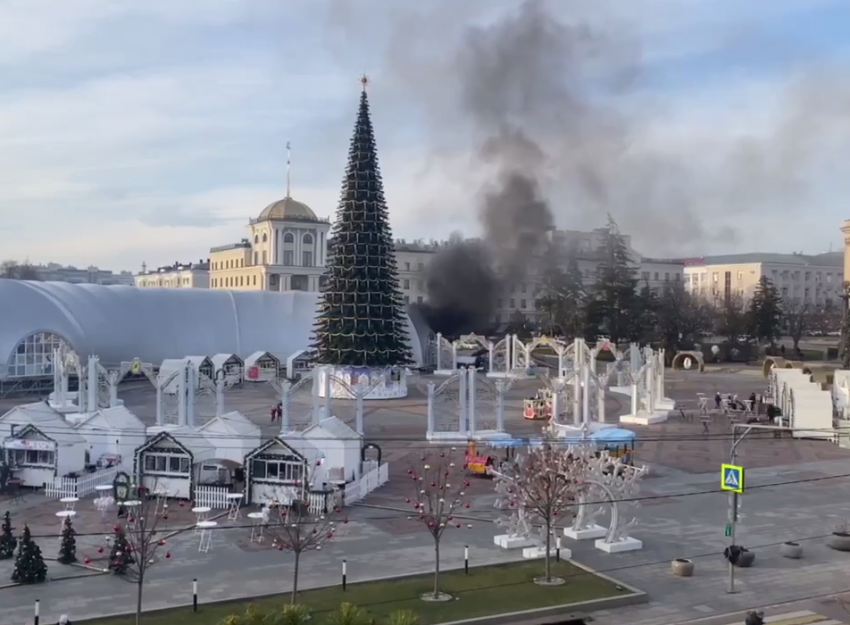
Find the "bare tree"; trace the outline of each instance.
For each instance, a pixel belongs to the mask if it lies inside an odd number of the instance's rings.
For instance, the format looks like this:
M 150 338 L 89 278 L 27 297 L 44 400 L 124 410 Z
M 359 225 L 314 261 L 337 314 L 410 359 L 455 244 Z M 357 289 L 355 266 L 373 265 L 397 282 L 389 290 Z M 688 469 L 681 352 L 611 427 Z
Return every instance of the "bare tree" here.
M 114 534 L 111 539 L 112 545 L 109 557 L 109 570 L 126 581 L 136 585 L 137 589 L 135 621 L 136 625 L 140 624 L 141 619 L 144 583 L 149 569 L 159 561 L 157 553 L 167 545 L 157 528 L 160 520 L 166 515 L 167 508 L 161 512 L 157 511 L 156 499 L 150 497 L 148 490 L 141 486 L 130 490 L 131 496 L 141 503 L 137 506 L 128 509 L 125 523 L 114 526 Z M 164 556 L 167 560 L 172 555 L 166 551 Z
M 538 582 L 546 584 L 563 583 L 561 579 L 551 577 L 551 566 L 552 536 L 561 521 L 572 517 L 578 494 L 584 486 L 586 470 L 584 464 L 572 456 L 567 449 L 546 443 L 541 447 L 532 448 L 520 456 L 515 463 L 506 465 L 500 473 L 495 474 L 496 486 L 501 498 L 502 505 L 507 507 L 512 516 L 511 524 L 516 532 L 529 535 L 536 524 L 545 543 L 545 577 Z
M 788 334 L 793 342 L 793 351 L 797 353 L 800 340 L 810 330 L 815 310 L 808 304 L 804 302 L 799 298 L 795 297 L 784 301 L 782 307 L 783 315 Z
M 291 506 L 282 510 L 280 521 L 269 523 L 269 532 L 272 538 L 271 546 L 281 551 L 286 551 L 294 554 L 294 565 L 291 598 L 292 606 L 296 603 L 301 560 L 302 555 L 310 551 L 319 551 L 338 534 L 341 525 L 347 524 L 347 519 L 340 517 L 342 510 L 334 507 L 325 512 L 312 512 L 307 501 L 294 501 Z
M 407 471 L 413 482 L 413 496 L 406 499 L 407 504 L 412 502 L 415 512 L 411 518 L 420 522 L 427 530 L 434 540 L 435 560 L 433 592 L 423 596 L 424 599 L 439 600 L 448 596 L 440 592 L 440 543 L 445 531 L 450 527 L 461 528 L 463 524 L 454 518 L 455 511 L 463 507 L 470 508 L 469 504 L 463 501 L 465 490 L 470 484 L 462 475 L 462 462 L 455 462 L 452 457 L 452 452 L 442 451 L 431 451 L 421 457 L 422 465 L 418 467 L 412 467 Z
M 36 281 L 41 279 L 35 267 L 28 262 L 20 263 L 10 260 L 0 262 L 0 278 Z

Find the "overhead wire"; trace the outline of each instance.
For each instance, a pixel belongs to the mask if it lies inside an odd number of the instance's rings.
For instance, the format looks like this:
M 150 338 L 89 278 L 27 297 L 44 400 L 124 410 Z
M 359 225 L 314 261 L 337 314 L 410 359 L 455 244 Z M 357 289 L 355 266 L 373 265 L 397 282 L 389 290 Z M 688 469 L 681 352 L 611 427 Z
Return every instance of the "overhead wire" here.
M 613 503 L 639 503 L 647 501 L 677 499 L 724 493 L 728 492 L 720 488 L 714 488 L 697 491 L 637 496 L 624 498 L 604 499 L 584 502 L 580 505 L 586 506 L 605 505 Z M 821 482 L 830 480 L 850 478 L 850 473 L 837 475 L 803 478 L 763 484 L 747 485 L 747 492 L 778 487 Z M 407 517 L 416 518 L 416 512 L 408 512 L 400 508 L 359 503 L 350 508 L 394 510 L 395 514 L 384 517 L 368 517 L 353 520 L 366 522 L 376 520 L 398 520 L 400 515 Z M 453 515 L 456 519 L 479 523 L 493 523 L 496 519 L 458 512 Z M 209 531 L 225 531 L 239 529 L 249 529 L 253 527 L 253 523 L 235 525 L 210 527 Z M 194 528 L 194 526 L 175 526 L 170 528 L 157 528 L 157 532 L 167 533 L 180 531 Z M 75 536 L 96 536 L 111 535 L 109 530 L 94 532 L 77 532 Z M 32 537 L 55 538 L 57 534 L 45 534 Z M 315 520 L 305 520 L 303 524 L 313 524 Z M 179 507 L 190 509 L 187 504 Z M 151 498 L 149 505 L 154 505 Z M 402 493 L 399 498 L 405 498 Z

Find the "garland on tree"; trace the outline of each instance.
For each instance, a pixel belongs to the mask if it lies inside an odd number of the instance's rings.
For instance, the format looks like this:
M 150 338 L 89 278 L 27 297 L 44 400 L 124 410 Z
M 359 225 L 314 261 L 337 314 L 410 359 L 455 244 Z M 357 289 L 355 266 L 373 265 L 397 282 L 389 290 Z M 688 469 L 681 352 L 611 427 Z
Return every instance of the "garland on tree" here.
M 326 282 L 315 325 L 315 361 L 320 364 L 362 367 L 384 367 L 409 364 L 412 360 L 405 315 L 405 304 L 399 285 L 394 246 L 378 161 L 364 77 L 358 116 L 350 148 L 348 164 L 344 178 L 336 221 L 331 234 L 332 241 L 324 277 Z
M 76 552 L 76 539 L 75 541 L 76 532 L 72 525 L 70 517 L 66 517 L 63 527 L 60 546 L 59 554 L 57 559 L 59 563 L 68 565 L 77 561 Z
M 10 512 L 6 511 L 4 516 L 2 525 L 0 528 L 0 560 L 13 558 L 17 544 L 17 540 L 13 533 L 14 528 L 12 526 Z
M 128 571 L 130 566 L 136 562 L 132 554 L 132 548 L 128 540 L 123 526 L 117 525 L 113 528 L 115 533 L 112 547 L 109 558 L 109 564 L 108 568 L 114 573 L 118 575 L 125 575 Z
M 47 566 L 39 548 L 32 538 L 29 528 L 25 525 L 19 544 L 11 580 L 16 583 L 23 584 L 31 584 L 45 582 L 47 573 Z

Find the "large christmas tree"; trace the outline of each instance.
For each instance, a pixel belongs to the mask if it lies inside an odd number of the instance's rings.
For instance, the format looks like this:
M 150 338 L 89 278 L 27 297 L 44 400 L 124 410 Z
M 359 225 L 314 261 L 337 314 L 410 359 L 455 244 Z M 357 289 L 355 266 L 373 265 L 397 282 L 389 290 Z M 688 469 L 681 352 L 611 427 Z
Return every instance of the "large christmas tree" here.
M 29 528 L 25 525 L 19 544 L 12 575 L 11 580 L 16 583 L 25 584 L 32 584 L 46 581 L 47 567 L 40 549 L 32 538 Z
M 315 325 L 316 363 L 348 366 L 383 367 L 411 363 L 411 354 L 405 322 L 404 301 L 400 290 L 392 236 L 379 167 L 364 78 L 358 115 L 351 144 L 336 222 L 331 232 L 332 243 L 325 275 L 326 282 Z

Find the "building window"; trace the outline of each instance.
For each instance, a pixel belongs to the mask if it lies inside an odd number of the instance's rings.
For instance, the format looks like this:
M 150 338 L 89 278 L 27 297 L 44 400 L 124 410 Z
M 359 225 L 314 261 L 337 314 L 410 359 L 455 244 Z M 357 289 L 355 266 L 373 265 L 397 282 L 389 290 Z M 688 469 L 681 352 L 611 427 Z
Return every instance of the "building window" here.
M 263 233 L 262 238 L 262 242 L 265 243 L 268 241 L 267 233 Z
M 521 299 L 520 302 L 520 308 L 522 309 L 526 309 L 527 307 L 527 300 L 523 299 Z
M 654 275 L 654 280 L 657 281 L 659 280 L 659 272 L 655 272 Z
M 410 296 L 408 295 L 404 295 L 404 301 L 405 305 L 408 305 L 410 302 Z
M 294 235 L 290 232 L 286 232 L 283 238 L 283 242 L 286 244 L 293 244 L 294 242 Z
M 267 251 L 263 251 L 262 254 L 262 264 L 265 265 L 267 264 Z
M 410 287 L 410 280 L 408 279 L 404 279 L 403 282 L 403 289 L 408 290 Z
M 649 281 L 650 276 L 650 272 L 646 271 L 645 271 L 641 273 L 641 276 L 642 280 L 647 281 Z
M 294 250 L 284 250 L 283 255 L 283 265 L 288 266 L 294 266 Z
M 521 283 L 520 287 L 521 293 L 526 293 L 527 291 L 527 287 L 526 283 Z
M 309 284 L 309 280 L 308 276 L 304 275 L 293 275 L 290 280 L 290 286 L 291 290 L 303 291 L 307 291 Z
M 304 478 L 304 466 L 302 462 L 285 460 L 253 460 L 251 466 L 251 476 L 253 479 L 264 480 L 274 482 L 301 482 Z
M 257 265 L 259 260 L 259 253 L 256 251 L 254 251 L 253 254 L 253 259 L 254 265 Z
M 423 296 L 417 296 L 417 303 L 423 303 Z
M 423 263 L 419 262 L 421 263 L 418 263 L 418 271 L 424 271 L 425 268 Z
M 25 450 L 19 449 L 11 449 L 7 451 L 9 464 L 14 467 L 27 467 L 50 468 L 55 467 L 55 451 L 47 450 L 35 450 L 29 449 Z
M 253 286 L 256 286 L 257 284 L 257 275 L 254 275 L 253 278 Z
M 511 298 L 509 303 L 509 307 L 512 309 L 515 309 L 516 307 L 515 299 Z
M 302 266 L 307 267 L 313 267 L 313 251 L 302 251 Z
M 188 456 L 170 453 L 166 453 L 144 452 L 144 470 L 145 474 L 181 475 L 191 474 L 191 463 Z
M 311 234 L 307 233 L 303 235 L 302 242 L 305 245 L 313 245 L 313 238 Z
M 743 279 L 743 273 L 742 271 L 738 271 L 737 274 L 737 280 L 739 280 L 739 281 Z
M 405 262 L 405 271 L 410 271 L 411 267 L 411 266 L 410 262 Z
M 7 364 L 9 377 L 30 377 L 49 376 L 53 374 L 53 352 L 63 347 L 71 349 L 66 341 L 56 334 L 40 332 L 32 334 L 24 338 L 15 348 Z

